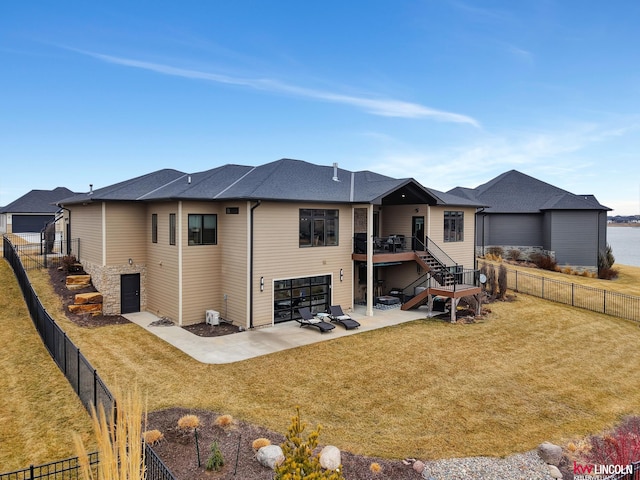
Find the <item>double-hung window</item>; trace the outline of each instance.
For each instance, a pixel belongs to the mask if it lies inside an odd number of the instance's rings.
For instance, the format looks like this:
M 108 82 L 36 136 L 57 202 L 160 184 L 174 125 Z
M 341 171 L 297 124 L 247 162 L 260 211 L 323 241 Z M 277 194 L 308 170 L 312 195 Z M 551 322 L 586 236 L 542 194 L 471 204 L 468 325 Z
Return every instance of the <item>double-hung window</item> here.
M 217 215 L 213 214 L 188 214 L 188 245 L 213 245 L 217 244 Z

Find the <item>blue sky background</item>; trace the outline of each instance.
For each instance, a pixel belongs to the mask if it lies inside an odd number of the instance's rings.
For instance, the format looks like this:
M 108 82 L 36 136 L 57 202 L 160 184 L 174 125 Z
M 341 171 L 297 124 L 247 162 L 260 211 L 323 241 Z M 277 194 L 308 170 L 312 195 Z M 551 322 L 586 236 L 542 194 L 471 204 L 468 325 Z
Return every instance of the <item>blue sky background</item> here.
M 228 163 L 256 165 L 287 157 L 354 170 L 371 170 L 398 178 L 413 177 L 425 186 L 445 191 L 456 186 L 475 187 L 512 168 L 577 194 L 592 193 L 618 215 L 640 214 L 640 0 L 587 1 L 583 0 L 514 0 L 220 1 L 127 1 L 90 2 L 0 1 L 0 205 L 8 204 L 30 190 L 64 186 L 80 193 L 163 168 L 197 172 Z

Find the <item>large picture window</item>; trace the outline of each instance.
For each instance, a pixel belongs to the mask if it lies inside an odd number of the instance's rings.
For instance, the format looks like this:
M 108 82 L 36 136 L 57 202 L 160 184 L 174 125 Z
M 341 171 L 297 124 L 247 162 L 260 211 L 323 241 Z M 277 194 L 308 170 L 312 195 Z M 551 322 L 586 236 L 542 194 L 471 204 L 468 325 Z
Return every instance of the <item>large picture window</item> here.
M 458 242 L 464 240 L 464 213 L 461 211 L 444 211 L 444 242 Z
M 326 246 L 334 246 L 338 245 L 338 231 L 339 217 L 337 209 L 300 209 L 299 247 Z
M 217 215 L 213 214 L 188 214 L 188 245 L 212 245 L 217 244 Z

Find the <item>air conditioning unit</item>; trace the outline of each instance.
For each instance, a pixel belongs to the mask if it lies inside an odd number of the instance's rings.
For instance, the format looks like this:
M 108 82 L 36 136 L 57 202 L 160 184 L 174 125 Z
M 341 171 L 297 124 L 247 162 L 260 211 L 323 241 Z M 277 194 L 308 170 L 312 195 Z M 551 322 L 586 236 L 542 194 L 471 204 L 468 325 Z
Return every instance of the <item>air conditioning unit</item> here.
M 213 325 L 219 325 L 219 312 L 214 310 L 206 310 L 206 314 L 205 318 L 206 324 Z

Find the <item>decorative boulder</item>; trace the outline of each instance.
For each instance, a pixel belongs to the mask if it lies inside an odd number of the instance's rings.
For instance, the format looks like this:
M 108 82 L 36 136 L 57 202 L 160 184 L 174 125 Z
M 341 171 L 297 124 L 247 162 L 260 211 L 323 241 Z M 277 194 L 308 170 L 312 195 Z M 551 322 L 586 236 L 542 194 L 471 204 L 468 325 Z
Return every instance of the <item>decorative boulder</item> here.
M 284 461 L 285 458 L 282 450 L 279 445 L 266 445 L 268 446 L 261 447 L 256 454 L 256 458 L 260 464 L 273 470 Z
M 546 463 L 550 465 L 558 466 L 562 460 L 563 454 L 562 449 L 560 446 L 553 444 L 549 442 L 544 442 L 539 445 L 537 450 L 538 454 L 542 460 Z
M 341 463 L 341 453 L 339 449 L 334 446 L 328 445 L 323 448 L 320 453 L 320 463 L 323 468 L 334 471 L 340 467 Z
M 412 467 L 417 473 L 422 474 L 425 468 L 425 464 L 422 461 L 418 460 L 413 463 L 413 467 Z

